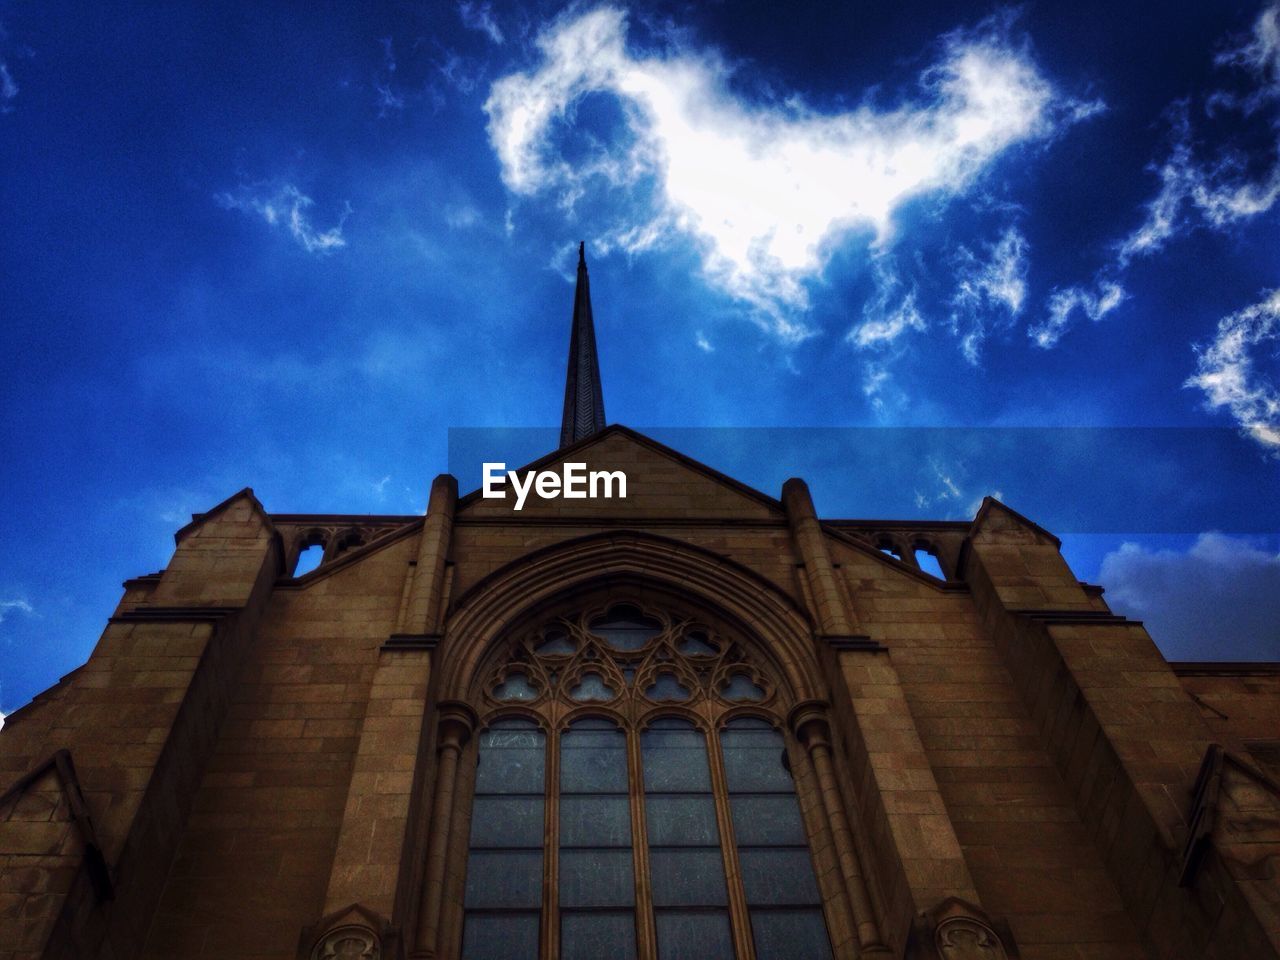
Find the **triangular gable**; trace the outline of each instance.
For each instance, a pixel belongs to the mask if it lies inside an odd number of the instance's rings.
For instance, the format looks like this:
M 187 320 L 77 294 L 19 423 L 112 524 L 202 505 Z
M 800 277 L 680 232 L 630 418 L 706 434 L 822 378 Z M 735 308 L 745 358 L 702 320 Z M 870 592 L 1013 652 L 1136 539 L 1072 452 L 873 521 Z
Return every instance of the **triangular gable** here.
M 979 540 L 986 531 L 1002 526 L 1006 529 L 1011 526 L 1020 526 L 1056 547 L 1061 545 L 1059 538 L 994 497 L 985 496 L 970 529 L 968 540 Z
M 622 471 L 627 477 L 626 499 L 590 499 L 541 498 L 532 489 L 519 512 L 515 510 L 515 495 L 509 482 L 501 488 L 507 495 L 501 499 L 484 499 L 482 487 L 469 493 L 458 501 L 459 516 L 528 519 L 616 516 L 631 517 L 778 519 L 784 516 L 781 502 L 634 430 L 615 424 L 579 442 L 519 467 L 506 464 L 522 477 L 530 471 L 553 471 L 560 475 L 564 463 L 584 463 L 587 471 Z
M 211 520 L 242 500 L 247 500 L 253 513 L 259 516 L 267 530 L 274 535 L 276 531 L 272 520 L 250 487 L 246 487 L 232 495 L 206 512 L 193 515 L 192 520 L 174 534 L 175 542 L 181 543 L 183 539 L 197 528 Z

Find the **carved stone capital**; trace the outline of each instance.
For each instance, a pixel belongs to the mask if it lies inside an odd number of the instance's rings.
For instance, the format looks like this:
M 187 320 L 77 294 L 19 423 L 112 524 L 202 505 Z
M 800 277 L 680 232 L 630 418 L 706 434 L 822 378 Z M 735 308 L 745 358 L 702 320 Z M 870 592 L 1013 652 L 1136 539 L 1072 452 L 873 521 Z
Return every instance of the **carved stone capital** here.
M 451 748 L 459 749 L 467 743 L 478 722 L 478 718 L 474 710 L 463 701 L 443 701 L 438 706 L 439 749 Z
M 796 704 L 789 713 L 787 719 L 788 726 L 799 741 L 810 751 L 818 745 L 830 745 L 830 725 L 828 713 L 829 704 L 825 701 L 817 700 L 806 700 Z

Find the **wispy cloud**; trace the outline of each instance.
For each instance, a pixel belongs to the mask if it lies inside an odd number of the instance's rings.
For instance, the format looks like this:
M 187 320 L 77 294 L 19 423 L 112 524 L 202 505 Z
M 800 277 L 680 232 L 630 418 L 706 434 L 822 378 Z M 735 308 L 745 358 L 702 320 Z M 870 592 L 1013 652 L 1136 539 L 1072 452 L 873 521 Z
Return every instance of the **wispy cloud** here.
M 940 504 L 958 501 L 962 496 L 962 492 L 953 478 L 951 471 L 946 468 L 937 460 L 931 458 L 928 463 L 932 473 L 932 492 L 926 492 L 917 487 L 914 493 L 914 501 L 917 508 L 923 509 Z
M 1116 611 L 1142 619 L 1166 656 L 1223 659 L 1275 659 L 1275 624 L 1280 618 L 1280 556 L 1248 539 L 1211 532 L 1200 534 L 1188 550 L 1155 549 L 1127 542 L 1104 558 L 1098 578 L 1107 586 L 1107 600 Z
M 15 599 L 0 600 L 0 623 L 3 623 L 9 615 L 16 612 L 30 616 L 34 616 L 36 612 L 34 608 L 26 599 L 14 598 Z
M 1199 222 L 1218 229 L 1269 211 L 1280 199 L 1280 111 L 1272 109 L 1263 117 L 1273 145 L 1272 155 L 1265 171 L 1250 176 L 1247 153 L 1227 145 L 1205 159 L 1197 159 L 1191 102 L 1182 102 L 1174 106 L 1173 143 L 1166 159 L 1152 167 L 1160 182 L 1159 191 L 1147 204 L 1143 222 L 1118 244 L 1121 265 L 1159 250 L 1170 240 Z M 1221 89 L 1209 93 L 1202 102 L 1207 117 L 1224 110 L 1249 116 L 1280 104 L 1280 4 L 1272 4 L 1259 16 L 1249 37 L 1216 57 L 1215 64 L 1242 72 L 1251 85 L 1244 94 Z
M 269 225 L 287 230 L 300 247 L 309 253 L 327 254 L 346 245 L 342 227 L 352 208 L 346 203 L 337 224 L 326 228 L 316 227 L 310 216 L 315 201 L 292 184 L 285 183 L 278 185 L 257 184 L 240 186 L 235 191 L 216 194 L 215 200 L 225 208 L 258 215 Z
M 1215 337 L 1206 345 L 1197 347 L 1197 372 L 1186 381 L 1186 386 L 1200 389 L 1205 393 L 1207 407 L 1212 410 L 1225 408 L 1244 431 L 1266 449 L 1280 457 L 1280 390 L 1274 385 L 1274 379 L 1256 368 L 1254 355 L 1264 343 L 1280 340 L 1280 289 L 1270 292 L 1259 302 L 1224 318 L 1219 322 Z
M 10 71 L 6 62 L 0 60 L 0 113 L 8 113 L 12 111 L 12 101 L 18 96 L 19 88 Z
M 1048 300 L 1046 318 L 1028 329 L 1028 334 L 1037 346 L 1047 349 L 1057 344 L 1077 311 L 1093 322 L 1099 321 L 1122 304 L 1127 296 L 1123 288 L 1113 280 L 1100 278 L 1094 283 L 1094 289 L 1077 286 L 1054 290 Z
M 437 64 L 437 70 L 441 76 L 450 87 L 465 95 L 473 93 L 479 84 L 481 75 L 479 67 L 475 63 L 453 51 L 445 51 L 443 60 Z
M 458 12 L 463 24 L 468 28 L 486 34 L 492 42 L 501 45 L 504 41 L 504 35 L 493 16 L 491 4 L 486 2 L 468 2 L 464 1 L 458 5 Z
M 885 289 L 864 308 L 864 319 L 849 332 L 846 338 L 858 348 L 886 347 L 894 344 L 901 336 L 909 331 L 924 331 L 927 327 L 926 321 L 917 307 L 915 291 L 909 291 L 897 297 L 890 287 Z
M 394 89 L 393 80 L 398 65 L 394 52 L 394 47 L 392 37 L 380 38 L 379 43 L 383 50 L 383 60 L 381 72 L 374 82 L 379 118 L 385 118 L 404 109 L 405 103 L 404 97 Z
M 702 331 L 697 331 L 695 338 L 696 346 L 705 353 L 714 353 L 715 347 Z
M 1026 299 L 1029 244 L 1016 225 L 1009 225 L 995 243 L 987 246 L 980 257 L 962 245 L 956 253 L 957 287 L 951 302 L 953 309 L 951 320 L 952 331 L 961 338 L 961 350 L 971 364 L 978 364 L 982 345 L 992 329 L 1008 325 L 1021 313 Z
M 823 113 L 806 106 L 798 96 L 770 105 L 748 104 L 730 89 L 731 70 L 717 54 L 674 41 L 663 55 L 638 54 L 628 48 L 626 15 L 618 8 L 606 6 L 559 18 L 537 38 L 541 58 L 534 69 L 505 76 L 492 85 L 487 103 L 490 138 L 509 190 L 527 196 L 552 192 L 569 208 L 596 185 L 641 191 L 649 209 L 635 241 L 650 243 L 676 233 L 697 238 L 708 278 L 755 308 L 782 338 L 796 341 L 807 332 L 793 315 L 808 304 L 804 283 L 822 270 L 835 244 L 858 230 L 883 246 L 893 237 L 895 212 L 909 199 L 928 194 L 951 196 L 964 192 L 994 160 L 1014 145 L 1047 135 L 1087 113 L 1058 95 L 1026 53 L 1009 42 L 997 24 L 944 37 L 939 61 L 921 75 L 915 94 L 893 109 L 864 105 L 846 112 Z M 623 109 L 619 131 L 581 151 L 582 135 L 570 142 L 566 135 L 579 102 L 594 92 L 613 96 Z

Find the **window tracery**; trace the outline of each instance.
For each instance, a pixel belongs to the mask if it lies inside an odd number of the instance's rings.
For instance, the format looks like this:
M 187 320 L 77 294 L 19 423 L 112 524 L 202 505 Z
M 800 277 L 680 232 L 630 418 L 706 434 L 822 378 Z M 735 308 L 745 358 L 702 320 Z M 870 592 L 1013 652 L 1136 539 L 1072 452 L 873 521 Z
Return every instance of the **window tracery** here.
M 734 960 L 816 960 L 832 954 L 819 889 L 780 722 L 787 705 L 770 668 L 747 643 L 704 619 L 628 600 L 573 610 L 518 631 L 503 644 L 475 691 L 481 719 L 462 917 L 461 960 L 656 960 Z

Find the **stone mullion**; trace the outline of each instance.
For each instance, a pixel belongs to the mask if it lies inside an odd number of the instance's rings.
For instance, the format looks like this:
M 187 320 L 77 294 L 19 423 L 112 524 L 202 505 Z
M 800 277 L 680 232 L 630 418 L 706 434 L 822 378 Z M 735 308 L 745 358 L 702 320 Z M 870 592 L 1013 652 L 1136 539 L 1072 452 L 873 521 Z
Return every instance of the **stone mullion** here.
M 712 783 L 712 792 L 718 823 L 729 903 L 732 935 L 738 960 L 755 960 L 754 945 L 736 841 L 732 825 L 732 814 L 719 739 L 719 724 L 713 719 L 706 727 L 708 765 Z
M 635 881 L 635 911 L 638 960 L 657 960 L 656 927 L 653 908 L 649 852 L 645 814 L 645 795 L 643 777 L 643 761 L 639 737 L 639 727 L 631 709 L 631 722 L 627 731 L 629 788 L 632 830 L 633 869 Z
M 817 785 L 839 863 L 856 929 L 860 956 L 888 955 L 889 951 L 884 944 L 861 861 L 836 780 L 828 722 L 814 708 L 803 708 L 791 718 L 796 738 L 805 746 L 817 780 Z
M 561 722 L 561 710 L 553 709 L 553 722 L 549 725 L 544 770 L 544 843 L 542 913 L 543 921 L 540 927 L 540 957 L 544 960 L 557 960 L 560 942 L 558 881 L 559 871 L 559 785 Z
M 435 789 L 423 886 L 425 902 L 417 932 L 415 957 L 437 957 L 448 847 L 455 805 L 458 765 L 462 750 L 474 729 L 476 718 L 470 707 L 460 702 L 441 704 L 437 753 L 438 757 Z

